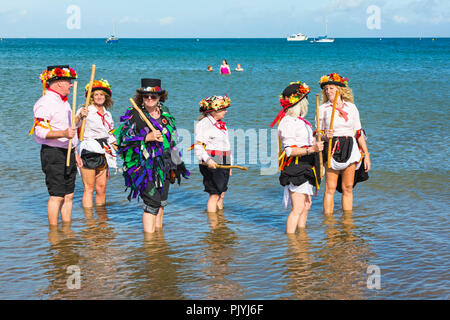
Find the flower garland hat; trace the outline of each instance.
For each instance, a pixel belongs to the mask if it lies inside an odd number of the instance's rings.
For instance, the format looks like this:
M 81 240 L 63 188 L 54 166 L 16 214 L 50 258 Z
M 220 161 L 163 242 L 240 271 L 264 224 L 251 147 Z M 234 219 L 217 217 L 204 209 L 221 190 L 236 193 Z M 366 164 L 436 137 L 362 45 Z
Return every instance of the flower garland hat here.
M 92 92 L 94 92 L 96 90 L 101 90 L 112 96 L 111 86 L 110 85 L 107 80 L 102 79 L 100 80 L 94 80 L 93 83 L 92 88 Z M 85 87 L 85 97 L 87 97 L 88 90 L 89 86 L 89 82 Z
M 343 87 L 347 87 L 349 79 L 341 77 L 339 74 L 335 73 L 330 73 L 330 74 L 322 76 L 320 80 L 320 87 L 323 89 L 325 85 L 330 84 L 331 84 Z
M 71 79 L 75 79 L 77 78 L 77 74 L 73 68 L 71 68 L 67 65 L 55 65 L 53 66 L 48 66 L 46 70 L 45 70 L 41 73 L 40 78 L 42 83 L 47 83 L 51 81 L 60 80 Z
M 165 93 L 166 91 L 161 88 L 161 81 L 162 80 L 158 79 L 143 78 L 142 80 L 141 78 L 141 87 L 135 91 L 141 94 L 157 94 L 161 95 Z
M 309 86 L 305 83 L 298 81 L 296 82 L 291 82 L 290 85 L 285 88 L 280 96 L 280 104 L 282 109 L 274 120 L 270 126 L 272 127 L 280 120 L 285 116 L 287 109 L 293 106 L 303 99 L 309 94 L 310 90 Z
M 203 113 L 207 112 L 216 111 L 230 107 L 231 103 L 231 99 L 226 95 L 222 96 L 217 96 L 207 97 L 201 100 L 199 103 L 200 106 L 199 111 Z

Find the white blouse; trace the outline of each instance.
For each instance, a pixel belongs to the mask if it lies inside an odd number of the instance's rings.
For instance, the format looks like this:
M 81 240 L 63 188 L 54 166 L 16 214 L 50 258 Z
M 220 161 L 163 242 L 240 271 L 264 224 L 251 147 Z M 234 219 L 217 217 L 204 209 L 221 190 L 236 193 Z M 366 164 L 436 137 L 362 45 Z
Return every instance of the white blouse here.
M 216 125 L 217 121 L 210 115 L 208 115 L 204 118 L 196 123 L 194 131 L 195 135 L 195 143 L 194 150 L 195 154 L 199 161 L 207 162 L 210 158 L 210 157 L 206 150 L 230 151 L 231 147 L 229 141 L 228 130 L 219 129 Z M 197 144 L 198 142 L 206 144 L 205 146 Z M 232 162 L 232 156 L 231 159 Z
M 84 136 L 85 139 L 94 139 L 107 138 L 109 143 L 116 141 L 115 137 L 111 134 L 109 132 L 114 129 L 114 122 L 111 113 L 104 108 L 104 117 L 98 114 L 98 110 L 95 106 L 91 105 L 88 108 L 88 115 L 86 119 L 86 122 Z M 82 109 L 80 108 L 77 113 L 78 115 Z
M 348 102 L 344 102 L 342 110 L 349 114 L 347 115 L 348 119 L 347 121 L 341 116 L 338 110 L 335 111 L 334 122 L 333 126 L 334 132 L 334 136 L 354 136 L 356 131 L 362 128 L 360 120 L 359 112 L 356 106 L 352 103 Z M 332 103 L 329 101 L 319 106 L 320 129 L 325 132 L 329 129 L 331 120 L 332 108 Z
M 314 140 L 312 128 L 301 119 L 286 115 L 280 122 L 278 126 L 278 134 L 280 138 L 283 147 L 285 151 L 287 156 L 289 157 L 292 151 L 291 146 L 295 145 L 298 147 L 307 146 L 311 146 L 314 144 Z

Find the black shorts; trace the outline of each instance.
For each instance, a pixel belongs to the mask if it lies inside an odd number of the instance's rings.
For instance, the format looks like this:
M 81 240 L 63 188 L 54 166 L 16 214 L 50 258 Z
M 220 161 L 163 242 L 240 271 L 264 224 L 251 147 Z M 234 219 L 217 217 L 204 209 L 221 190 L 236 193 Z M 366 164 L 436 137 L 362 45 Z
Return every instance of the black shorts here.
M 46 177 L 45 179 L 49 195 L 52 196 L 64 197 L 65 195 L 73 193 L 75 188 L 75 182 L 77 170 L 74 151 L 72 148 L 70 159 L 70 163 L 68 167 L 66 167 L 67 149 L 42 145 L 41 150 L 41 166 Z
M 81 157 L 83 164 L 83 168 L 92 169 L 97 169 L 101 170 L 106 168 L 107 166 L 107 162 L 106 157 L 104 154 L 100 154 L 84 150 L 83 149 L 81 153 Z
M 219 195 L 224 192 L 228 190 L 228 183 L 230 175 L 230 169 L 225 169 L 221 168 L 211 169 L 204 165 L 199 164 L 199 168 L 201 173 L 203 177 L 204 191 L 210 194 L 215 194 Z
M 157 215 L 160 207 L 165 207 L 168 203 L 168 196 L 170 184 L 170 179 L 166 179 L 162 188 L 156 188 L 151 196 L 150 193 L 152 186 L 148 185 L 145 191 L 141 196 L 144 203 L 143 208 L 144 211 L 152 214 Z

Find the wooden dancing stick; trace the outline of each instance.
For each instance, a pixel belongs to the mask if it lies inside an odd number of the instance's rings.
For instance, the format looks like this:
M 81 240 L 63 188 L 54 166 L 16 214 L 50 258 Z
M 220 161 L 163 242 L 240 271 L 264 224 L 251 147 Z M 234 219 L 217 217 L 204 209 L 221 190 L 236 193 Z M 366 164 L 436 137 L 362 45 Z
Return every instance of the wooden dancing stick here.
M 75 127 L 76 109 L 76 103 L 77 85 L 77 81 L 74 82 L 73 91 L 73 97 L 72 116 L 72 121 L 71 126 L 74 127 Z M 69 167 L 70 163 L 71 152 L 72 146 L 72 139 L 69 139 L 67 154 L 66 166 Z
M 244 167 L 236 165 L 222 165 L 216 164 L 217 169 L 218 168 L 229 169 L 235 168 L 243 170 L 248 170 L 248 167 Z M 209 166 L 205 163 L 201 163 L 202 165 L 207 166 Z
M 91 77 L 90 80 L 88 88 L 88 91 L 85 104 L 85 108 L 88 108 L 92 90 L 95 74 L 95 65 L 92 65 Z M 79 140 L 82 141 L 84 140 L 84 133 L 85 129 L 86 119 L 83 119 L 80 130 L 80 133 Z
M 332 111 L 330 126 L 329 130 L 332 130 L 333 128 L 335 111 L 336 107 L 337 99 L 339 95 L 339 93 L 338 89 L 336 89 L 336 93 L 333 104 Z M 332 142 L 332 138 L 329 139 L 328 148 L 328 160 L 327 158 L 328 164 L 328 168 L 331 168 L 331 156 Z
M 131 98 L 129 99 L 133 106 L 133 107 L 139 114 L 142 119 L 143 120 L 144 120 L 147 125 L 151 130 L 151 131 L 155 132 L 156 130 L 154 127 L 142 111 L 136 104 L 134 100 Z M 163 142 L 163 137 L 161 137 L 156 141 Z
M 316 120 L 317 138 L 318 142 L 321 142 L 320 126 L 319 109 L 319 94 L 316 94 Z M 323 173 L 324 175 L 323 168 L 323 153 L 319 151 L 320 174 L 320 178 L 323 178 Z

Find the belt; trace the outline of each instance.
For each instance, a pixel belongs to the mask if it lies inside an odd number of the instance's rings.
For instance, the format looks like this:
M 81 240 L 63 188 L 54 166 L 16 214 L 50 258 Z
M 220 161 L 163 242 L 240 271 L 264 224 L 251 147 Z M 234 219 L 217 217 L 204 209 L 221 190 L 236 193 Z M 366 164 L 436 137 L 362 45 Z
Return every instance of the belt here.
M 209 155 L 214 156 L 226 156 L 230 155 L 230 151 L 213 150 L 206 150 Z

